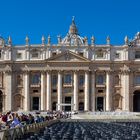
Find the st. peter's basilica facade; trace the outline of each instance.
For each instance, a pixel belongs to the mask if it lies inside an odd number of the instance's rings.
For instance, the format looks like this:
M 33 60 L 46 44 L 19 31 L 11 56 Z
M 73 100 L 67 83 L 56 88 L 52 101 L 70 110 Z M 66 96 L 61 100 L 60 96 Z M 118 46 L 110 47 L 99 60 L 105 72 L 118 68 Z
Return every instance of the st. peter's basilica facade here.
M 87 37 L 81 37 L 78 32 L 74 19 L 73 19 L 69 29 L 69 31 L 65 37 L 61 39 L 61 36 L 58 36 L 58 44 L 52 44 L 50 35 L 47 39 L 42 35 L 41 44 L 30 44 L 29 37 L 25 37 L 25 45 L 13 45 L 11 37 L 8 38 L 7 43 L 1 36 L 0 41 L 0 111 L 13 110 L 13 111 L 22 110 L 28 111 L 37 110 L 64 110 L 68 111 L 72 110 L 79 111 L 125 111 L 140 112 L 140 32 L 137 33 L 132 41 L 129 41 L 127 36 L 125 37 L 123 45 L 114 46 L 110 44 L 110 38 L 106 37 L 106 44 L 102 45 L 97 45 L 93 36 L 91 38 L 89 43 Z

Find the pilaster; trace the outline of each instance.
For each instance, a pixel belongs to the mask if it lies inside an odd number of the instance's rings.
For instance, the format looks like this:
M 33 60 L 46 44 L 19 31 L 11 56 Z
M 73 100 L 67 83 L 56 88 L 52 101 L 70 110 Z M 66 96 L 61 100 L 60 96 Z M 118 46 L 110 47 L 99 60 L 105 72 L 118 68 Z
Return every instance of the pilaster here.
M 74 71 L 74 94 L 73 92 L 74 98 L 74 111 L 77 111 L 78 109 L 78 78 L 77 71 Z
M 12 97 L 13 99 L 12 94 L 12 71 L 6 71 L 5 74 L 5 78 L 6 82 L 4 83 L 6 83 L 5 88 L 6 100 L 6 104 L 4 105 L 6 105 L 5 109 L 8 110 L 10 110 L 11 112 L 12 108 Z
M 91 109 L 94 113 L 95 111 L 95 96 L 96 92 L 95 83 L 95 71 L 92 71 L 91 79 L 92 77 L 91 82 Z
M 41 110 L 45 110 L 45 102 L 46 96 L 45 95 L 46 91 L 45 87 L 46 83 L 46 76 L 45 78 L 46 74 L 43 70 L 41 73 Z
M 111 79 L 112 81 L 112 75 L 111 71 L 107 71 L 106 74 L 106 111 L 111 111 L 112 107 L 112 84 L 110 83 L 112 83 Z
M 51 72 L 49 71 L 47 71 L 47 90 L 46 88 L 47 94 L 47 110 L 51 110 Z
M 85 111 L 89 111 L 89 71 L 86 71 L 85 74 L 85 95 L 84 99 L 85 97 L 84 102 L 84 109 Z
M 123 77 L 122 82 L 122 88 L 123 102 L 123 110 L 126 111 L 130 111 L 130 105 L 129 107 L 130 100 L 130 96 L 129 91 L 130 93 L 129 87 L 130 85 L 130 81 L 129 77 L 130 71 L 125 71 L 127 70 L 123 71 L 122 72 L 122 79 Z
M 25 72 L 24 73 L 24 109 L 25 111 L 29 111 L 30 109 L 30 102 L 29 89 L 30 91 L 29 86 L 30 86 L 29 83 L 30 85 L 29 78 L 29 72 L 27 71 Z
M 62 110 L 62 106 L 59 105 L 62 103 L 62 72 L 60 70 L 58 73 L 58 100 L 57 98 L 58 102 L 57 100 L 58 104 L 58 110 Z

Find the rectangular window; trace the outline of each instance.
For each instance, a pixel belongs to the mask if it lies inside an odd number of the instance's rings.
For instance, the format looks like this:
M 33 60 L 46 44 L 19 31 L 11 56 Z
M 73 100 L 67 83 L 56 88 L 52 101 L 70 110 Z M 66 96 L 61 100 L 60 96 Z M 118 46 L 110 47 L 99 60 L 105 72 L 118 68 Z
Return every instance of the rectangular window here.
M 38 90 L 33 90 L 33 93 L 38 93 Z
M 40 84 L 40 73 L 32 73 L 31 78 L 31 83 L 35 85 Z
M 98 93 L 103 93 L 103 90 L 98 90 Z
M 57 93 L 57 89 L 53 89 L 52 93 L 53 91 L 53 93 Z
M 83 89 L 79 89 L 79 93 L 84 93 L 84 90 Z
M 135 83 L 136 85 L 140 85 L 140 75 L 137 75 L 135 78 Z
M 52 52 L 52 56 L 55 56 L 57 53 L 56 52 Z
M 104 84 L 104 75 L 97 75 L 96 83 L 100 85 Z
M 17 59 L 21 59 L 22 57 L 22 53 L 17 53 Z
M 84 53 L 82 52 L 77 53 L 81 56 L 84 56 Z
M 57 85 L 57 75 L 53 75 L 52 78 L 52 85 L 55 86 Z
M 64 84 L 68 84 L 68 85 L 72 84 L 72 78 L 71 74 L 65 74 L 64 77 Z
M 115 52 L 117 53 L 115 53 L 115 58 L 119 59 L 120 57 L 120 53 Z
M 140 51 L 136 51 L 135 53 L 135 57 L 136 59 L 140 59 Z
M 38 58 L 39 55 L 38 52 L 33 52 L 32 54 L 32 58 Z
M 83 86 L 84 84 L 84 75 L 79 75 L 79 86 Z
M 104 57 L 104 53 L 101 49 L 100 51 L 96 51 L 96 57 L 99 58 L 103 58 Z

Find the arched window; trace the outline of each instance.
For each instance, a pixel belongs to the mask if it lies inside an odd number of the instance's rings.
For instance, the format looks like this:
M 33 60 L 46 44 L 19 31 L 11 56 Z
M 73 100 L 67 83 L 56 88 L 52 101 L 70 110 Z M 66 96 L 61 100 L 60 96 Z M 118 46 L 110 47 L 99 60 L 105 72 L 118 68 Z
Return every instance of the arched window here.
M 104 56 L 104 51 L 100 49 L 101 50 L 97 50 L 96 53 L 96 57 L 99 58 L 103 58 Z
M 38 73 L 33 73 L 31 79 L 31 83 L 34 84 L 39 84 L 40 82 L 40 74 Z
M 53 75 L 52 78 L 52 85 L 55 86 L 57 85 L 57 75 Z
M 84 75 L 79 75 L 79 86 L 83 86 L 84 84 Z
M 140 75 L 136 75 L 135 78 L 135 83 L 136 85 L 140 85 Z
M 97 75 L 97 79 L 96 80 L 97 84 L 104 84 L 104 75 Z
M 69 84 L 68 85 L 71 84 L 72 84 L 72 78 L 71 74 L 65 74 L 64 77 L 64 84 L 67 84 L 65 85 Z

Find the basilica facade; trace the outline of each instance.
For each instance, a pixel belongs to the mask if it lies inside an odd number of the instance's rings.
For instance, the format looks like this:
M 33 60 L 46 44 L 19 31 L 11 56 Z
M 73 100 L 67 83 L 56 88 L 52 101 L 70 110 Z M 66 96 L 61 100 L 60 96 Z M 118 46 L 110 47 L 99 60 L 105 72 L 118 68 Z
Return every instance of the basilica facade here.
M 96 44 L 94 36 L 91 37 L 90 41 L 85 37 L 80 37 L 76 24 L 73 18 L 67 34 L 64 38 L 58 37 L 58 44 L 52 44 L 50 35 L 47 39 L 42 35 L 41 44 L 31 44 L 28 35 L 25 39 L 25 45 L 13 45 L 11 37 L 9 37 L 7 41 L 1 37 L 0 40 L 0 112 L 10 110 L 16 111 L 21 110 L 29 111 L 36 110 L 45 110 L 88 111 L 125 111 L 140 112 L 140 34 L 139 32 L 135 35 L 133 40 L 129 41 L 127 35 L 124 39 L 124 44 L 116 46 L 110 44 L 110 38 L 106 37 L 106 44 L 100 45 Z

